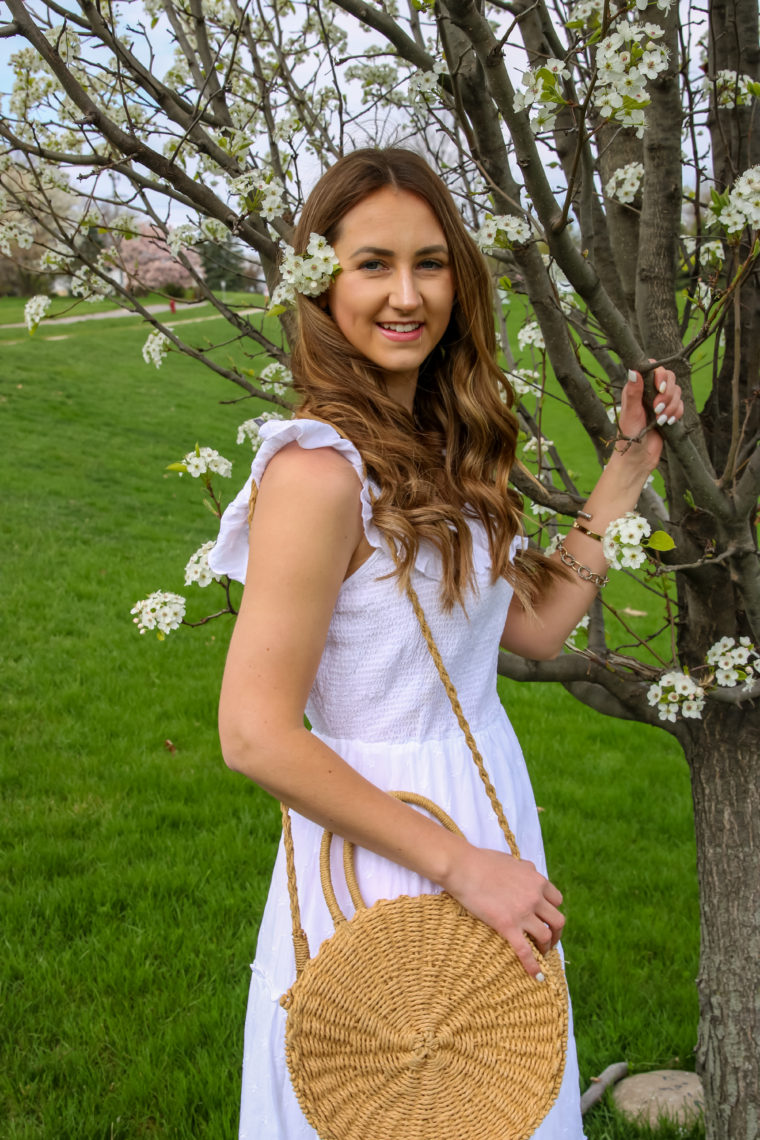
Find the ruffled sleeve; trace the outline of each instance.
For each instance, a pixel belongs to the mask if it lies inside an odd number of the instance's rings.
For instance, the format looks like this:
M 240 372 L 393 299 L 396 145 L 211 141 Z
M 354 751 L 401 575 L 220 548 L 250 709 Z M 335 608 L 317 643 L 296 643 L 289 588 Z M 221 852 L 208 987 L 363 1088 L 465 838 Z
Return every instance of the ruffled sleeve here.
M 269 421 L 260 428 L 261 445 L 252 463 L 251 475 L 233 501 L 228 505 L 222 517 L 217 541 L 209 556 L 209 564 L 214 574 L 225 575 L 244 583 L 247 569 L 249 532 L 248 515 L 250 497 L 253 481 L 258 486 L 268 463 L 281 448 L 294 441 L 306 449 L 330 447 L 342 454 L 351 464 L 356 472 L 361 485 L 360 497 L 364 532 L 371 547 L 385 546 L 383 537 L 372 521 L 372 495 L 375 489 L 365 474 L 360 454 L 352 443 L 343 437 L 329 424 L 309 419 L 294 419 L 285 421 Z

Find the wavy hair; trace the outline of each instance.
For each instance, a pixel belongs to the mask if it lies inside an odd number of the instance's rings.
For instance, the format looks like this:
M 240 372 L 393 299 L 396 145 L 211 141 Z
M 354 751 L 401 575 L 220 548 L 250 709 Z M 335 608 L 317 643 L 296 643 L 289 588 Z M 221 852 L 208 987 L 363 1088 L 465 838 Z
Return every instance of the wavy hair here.
M 295 253 L 304 254 L 311 233 L 321 234 L 332 244 L 338 237 L 342 218 L 367 196 L 385 187 L 412 192 L 428 204 L 445 233 L 456 296 L 448 326 L 440 342 L 420 368 L 412 415 L 389 396 L 381 370 L 349 343 L 319 300 L 298 295 L 298 332 L 292 356 L 294 384 L 301 397 L 298 415 L 328 422 L 355 444 L 379 492 L 374 502 L 373 519 L 395 553 L 399 581 L 405 586 L 422 540 L 432 541 L 442 557 L 441 597 L 445 609 L 464 603 L 467 587 L 474 585 L 472 539 L 467 517 L 480 520 L 487 535 L 494 581 L 504 576 L 530 609 L 555 567 L 540 555 L 510 559 L 511 540 L 521 532 L 522 499 L 508 487 L 518 433 L 512 388 L 497 365 L 491 282 L 485 261 L 467 231 L 448 189 L 420 156 L 403 148 L 360 149 L 341 158 L 323 175 L 305 202 L 294 236 Z

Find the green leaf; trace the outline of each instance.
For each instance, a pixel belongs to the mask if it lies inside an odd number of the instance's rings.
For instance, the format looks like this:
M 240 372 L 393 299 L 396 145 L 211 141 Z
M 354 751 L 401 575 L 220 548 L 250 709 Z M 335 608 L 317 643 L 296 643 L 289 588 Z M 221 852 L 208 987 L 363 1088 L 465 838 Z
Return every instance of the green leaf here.
M 691 509 L 696 510 L 696 504 L 692 494 L 690 490 L 686 489 L 683 493 L 683 499 Z
M 675 543 L 672 537 L 666 532 L 662 530 L 656 530 L 649 538 L 647 542 L 642 544 L 648 548 L 659 551 L 667 551 L 675 548 Z
M 187 473 L 187 467 L 185 463 L 181 462 L 176 462 L 169 464 L 166 468 L 167 471 L 171 471 L 183 473 Z
M 272 317 L 275 317 L 286 311 L 286 306 L 282 305 L 275 305 L 267 310 L 265 315 Z
M 747 83 L 747 89 L 749 93 L 758 98 L 760 98 L 760 82 L 751 81 Z
M 507 291 L 512 290 L 512 284 L 511 279 L 507 276 L 501 276 L 498 281 L 499 287 Z

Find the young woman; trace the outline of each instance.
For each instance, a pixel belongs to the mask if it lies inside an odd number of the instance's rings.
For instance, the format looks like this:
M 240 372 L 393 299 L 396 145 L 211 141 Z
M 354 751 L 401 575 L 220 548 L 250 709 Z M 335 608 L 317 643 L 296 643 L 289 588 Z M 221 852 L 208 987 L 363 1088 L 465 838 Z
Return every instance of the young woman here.
M 521 751 L 496 693 L 498 646 L 534 659 L 553 658 L 591 603 L 597 587 L 560 563 L 522 551 L 519 502 L 507 485 L 518 433 L 509 388 L 496 364 L 491 290 L 487 268 L 440 179 L 410 151 L 359 150 L 336 163 L 321 179 L 305 205 L 295 237 L 296 253 L 303 253 L 312 233 L 323 235 L 334 249 L 342 269 L 320 298 L 298 297 L 299 336 L 292 367 L 302 400 L 296 420 L 268 424 L 251 473 L 259 494 L 248 534 L 250 480 L 224 516 L 212 564 L 247 583 L 226 666 L 220 705 L 220 734 L 225 761 L 290 806 L 303 923 L 313 954 L 333 928 L 319 885 L 319 844 L 324 827 L 358 845 L 357 872 L 367 901 L 444 889 L 511 943 L 528 973 L 538 975 L 531 941 L 543 952 L 558 942 L 563 923 L 560 892 L 547 877 L 537 814 Z M 317 1136 L 300 1111 L 285 1066 L 281 996 L 293 983 L 294 967 L 284 857 L 280 849 L 259 937 L 246 1025 L 241 1130 L 242 1140 L 305 1140 Z M 649 431 L 642 442 L 615 451 L 584 508 L 595 533 L 633 507 L 662 450 L 660 435 Z M 411 579 L 524 858 L 511 858 L 403 587 Z M 581 1140 L 578 1075 L 571 1032 L 560 1097 L 534 1135 L 539 1140 Z M 564 539 L 567 559 L 597 576 L 607 568 L 599 541 L 575 529 Z M 390 788 L 422 792 L 449 813 L 464 832 L 464 839 L 386 793 Z M 641 376 L 632 375 L 622 396 L 621 432 L 634 437 L 646 423 Z M 671 372 L 656 370 L 658 424 L 682 415 L 681 395 Z

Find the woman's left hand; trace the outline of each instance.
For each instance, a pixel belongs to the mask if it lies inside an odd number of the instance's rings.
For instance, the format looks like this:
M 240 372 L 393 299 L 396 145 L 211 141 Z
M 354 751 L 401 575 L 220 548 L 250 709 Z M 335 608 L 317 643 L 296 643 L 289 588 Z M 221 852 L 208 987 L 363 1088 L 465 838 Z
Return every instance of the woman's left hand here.
M 644 394 L 644 384 L 641 374 L 631 371 L 622 392 L 619 426 L 621 436 L 635 438 L 647 427 L 648 416 L 643 402 Z M 684 408 L 681 391 L 673 372 L 662 367 L 657 367 L 653 374 L 655 392 L 654 411 L 658 428 L 668 424 L 672 425 L 683 416 Z M 624 441 L 616 443 L 616 450 L 621 453 L 636 452 L 638 457 L 645 458 L 650 471 L 656 467 L 661 457 L 663 442 L 660 431 L 652 430 L 647 432 L 641 441 L 630 446 Z

